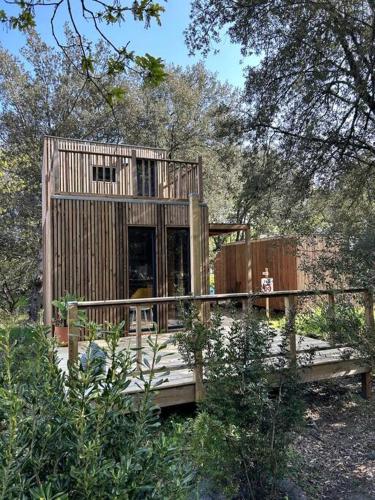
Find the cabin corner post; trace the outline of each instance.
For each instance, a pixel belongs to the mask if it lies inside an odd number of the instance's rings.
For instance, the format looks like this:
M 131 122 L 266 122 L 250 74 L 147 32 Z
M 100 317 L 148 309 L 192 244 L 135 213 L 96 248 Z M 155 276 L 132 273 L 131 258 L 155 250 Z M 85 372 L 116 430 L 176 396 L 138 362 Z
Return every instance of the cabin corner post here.
M 202 270 L 202 261 L 201 238 L 202 229 L 201 224 L 201 214 L 199 198 L 199 194 L 195 193 L 191 193 L 189 196 L 189 214 L 190 236 L 190 252 L 191 274 L 191 291 L 193 296 L 198 296 L 202 294 L 202 282 L 201 278 Z M 194 379 L 195 381 L 195 399 L 197 403 L 202 400 L 204 396 L 203 375 L 203 356 L 202 351 L 198 350 L 195 355 Z M 202 304 L 199 304 L 199 316 L 201 322 L 204 316 L 203 311 Z
M 296 310 L 296 297 L 292 295 L 287 295 L 284 299 L 285 303 L 286 333 L 288 340 L 289 355 L 291 366 L 296 366 L 297 358 L 296 332 L 295 326 Z
M 67 320 L 68 326 L 68 366 L 74 364 L 78 359 L 78 341 L 79 337 L 78 314 L 78 306 L 76 302 L 72 302 L 68 304 L 68 316 Z
M 45 324 L 50 325 L 52 322 L 52 311 L 53 289 L 52 274 L 53 270 L 52 253 L 52 196 L 55 192 L 56 188 L 55 183 L 55 173 L 58 167 L 58 145 L 57 140 L 50 137 L 44 137 L 42 168 L 42 234 L 43 238 L 42 249 L 42 271 L 43 317 Z

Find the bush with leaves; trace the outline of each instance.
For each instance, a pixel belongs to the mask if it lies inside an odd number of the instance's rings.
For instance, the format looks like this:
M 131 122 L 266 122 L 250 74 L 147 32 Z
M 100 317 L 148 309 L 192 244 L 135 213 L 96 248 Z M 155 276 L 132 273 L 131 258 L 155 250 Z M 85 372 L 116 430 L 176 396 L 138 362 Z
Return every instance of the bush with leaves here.
M 278 339 L 279 353 L 273 353 L 276 332 L 264 321 L 259 320 L 252 311 L 239 320 L 233 322 L 228 332 L 224 330 L 220 315 L 215 313 L 210 325 L 206 328 L 199 320 L 198 313 L 194 311 L 187 331 L 176 336 L 181 355 L 193 366 L 199 349 L 203 348 L 203 365 L 206 393 L 198 417 L 192 422 L 191 437 L 191 455 L 203 480 L 208 480 L 219 490 L 229 495 L 239 495 L 243 498 L 261 498 L 274 491 L 276 480 L 285 474 L 292 431 L 303 421 L 303 406 L 300 394 L 301 389 L 294 368 L 290 367 L 286 350 L 286 333 Z M 276 377 L 280 383 L 275 389 Z
M 16 339 L 10 328 L 2 328 L 0 336 L 0 499 L 17 498 L 70 499 L 99 498 L 103 499 L 168 498 L 184 498 L 189 488 L 191 477 L 189 465 L 175 454 L 173 436 L 165 435 L 160 429 L 158 411 L 153 402 L 153 391 L 163 375 L 156 377 L 154 367 L 164 348 L 150 337 L 147 342 L 152 354 L 149 361 L 150 369 L 135 373 L 134 354 L 129 350 L 118 350 L 121 329 L 120 325 L 111 327 L 108 334 L 107 370 L 97 369 L 95 357 L 87 356 L 86 370 L 81 370 L 78 363 L 73 364 L 66 375 L 59 366 L 58 353 L 44 326 L 36 326 L 23 336 L 18 332 Z M 125 393 L 135 376 L 145 392 L 137 399 Z M 94 341 L 94 335 L 90 335 L 88 350 Z M 95 328 L 88 327 L 87 331 L 95 332 Z
M 363 311 L 358 303 L 351 302 L 343 298 L 339 298 L 336 302 L 334 309 L 325 301 L 320 300 L 316 303 L 312 304 L 301 313 L 297 315 L 296 322 L 296 328 L 301 334 L 322 339 L 330 342 L 334 345 L 339 343 L 354 342 L 357 334 L 363 330 L 364 326 L 364 318 Z

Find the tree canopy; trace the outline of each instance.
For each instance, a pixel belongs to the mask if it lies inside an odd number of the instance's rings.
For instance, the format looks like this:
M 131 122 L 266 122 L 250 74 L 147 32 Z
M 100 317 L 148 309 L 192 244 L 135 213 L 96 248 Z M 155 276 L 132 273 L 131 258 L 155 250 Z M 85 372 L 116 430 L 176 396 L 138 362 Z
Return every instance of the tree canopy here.
M 123 45 L 117 45 L 109 34 L 111 27 L 122 25 L 130 19 L 143 23 L 145 28 L 149 27 L 152 21 L 161 24 L 161 16 L 165 9 L 161 4 L 153 0 L 82 0 L 78 2 L 70 0 L 7 0 L 4 8 L 0 9 L 0 23 L 11 29 L 27 33 L 36 28 L 39 11 L 47 11 L 51 35 L 57 46 L 78 73 L 93 84 L 108 104 L 112 105 L 113 101 L 124 95 L 124 89 L 119 86 L 108 87 L 104 84 L 109 82 L 98 69 L 99 60 L 94 41 L 87 35 L 92 33 L 107 45 L 109 51 L 106 52 L 105 73 L 111 76 L 133 72 L 142 77 L 144 82 L 153 85 L 158 84 L 166 78 L 163 61 L 159 58 L 148 53 L 141 55 L 131 49 L 131 40 L 124 40 Z M 73 36 L 68 39 L 61 36 L 58 29 L 62 22 L 62 18 Z M 76 53 L 72 58 L 72 51 Z
M 375 62 L 375 3 L 370 0 L 305 1 L 287 0 L 253 0 L 245 3 L 233 0 L 193 0 L 190 26 L 185 35 L 191 51 L 208 52 L 225 31 L 233 42 L 240 44 L 244 55 L 255 54 L 261 59 L 258 65 L 247 69 L 244 96 L 245 111 L 239 125 L 248 145 L 248 156 L 245 173 L 246 182 L 240 208 L 267 227 L 266 215 L 271 226 L 288 227 L 288 232 L 317 231 L 345 238 L 345 248 L 355 248 L 355 244 L 348 242 L 351 225 L 357 229 L 359 240 L 372 239 L 368 222 L 374 214 Z M 371 258 L 368 253 L 363 265 Z

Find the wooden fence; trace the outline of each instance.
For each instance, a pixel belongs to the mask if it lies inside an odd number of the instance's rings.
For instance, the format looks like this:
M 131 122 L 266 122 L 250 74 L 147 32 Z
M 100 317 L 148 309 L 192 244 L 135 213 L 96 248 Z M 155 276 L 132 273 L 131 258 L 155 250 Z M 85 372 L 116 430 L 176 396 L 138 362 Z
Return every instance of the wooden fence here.
M 127 306 L 136 308 L 136 329 L 135 333 L 137 349 L 137 368 L 141 370 L 142 360 L 142 332 L 141 309 L 143 305 L 165 304 L 186 302 L 198 304 L 201 308 L 202 318 L 208 318 L 207 309 L 204 304 L 218 303 L 233 300 L 242 301 L 250 307 L 258 298 L 268 298 L 283 297 L 285 302 L 286 331 L 288 339 L 289 360 L 291 364 L 297 365 L 297 353 L 306 352 L 297 348 L 295 323 L 297 308 L 297 298 L 327 296 L 329 303 L 329 313 L 334 319 L 335 313 L 335 299 L 337 295 L 348 294 L 361 294 L 363 298 L 367 335 L 375 338 L 374 307 L 373 290 L 368 288 L 348 288 L 344 289 L 318 290 L 297 290 L 279 291 L 268 293 L 233 293 L 210 295 L 160 297 L 133 299 L 70 302 L 68 314 L 69 340 L 68 354 L 70 364 L 78 359 L 78 344 L 80 333 L 80 329 L 77 322 L 79 309 L 87 309 L 93 307 Z M 197 365 L 194 369 L 195 383 L 195 400 L 200 401 L 204 395 L 203 380 L 203 367 Z M 371 394 L 371 368 L 362 372 L 362 386 L 364 395 L 369 398 Z M 179 370 L 187 365 L 177 365 L 168 368 L 172 370 Z

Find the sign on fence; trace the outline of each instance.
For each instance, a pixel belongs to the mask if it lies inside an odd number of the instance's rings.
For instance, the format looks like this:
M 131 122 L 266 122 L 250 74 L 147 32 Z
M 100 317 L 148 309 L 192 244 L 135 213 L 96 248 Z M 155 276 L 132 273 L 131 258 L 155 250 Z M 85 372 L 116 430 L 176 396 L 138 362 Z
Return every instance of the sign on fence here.
M 273 278 L 265 277 L 267 278 L 261 278 L 261 291 L 264 293 L 268 293 L 273 292 Z

